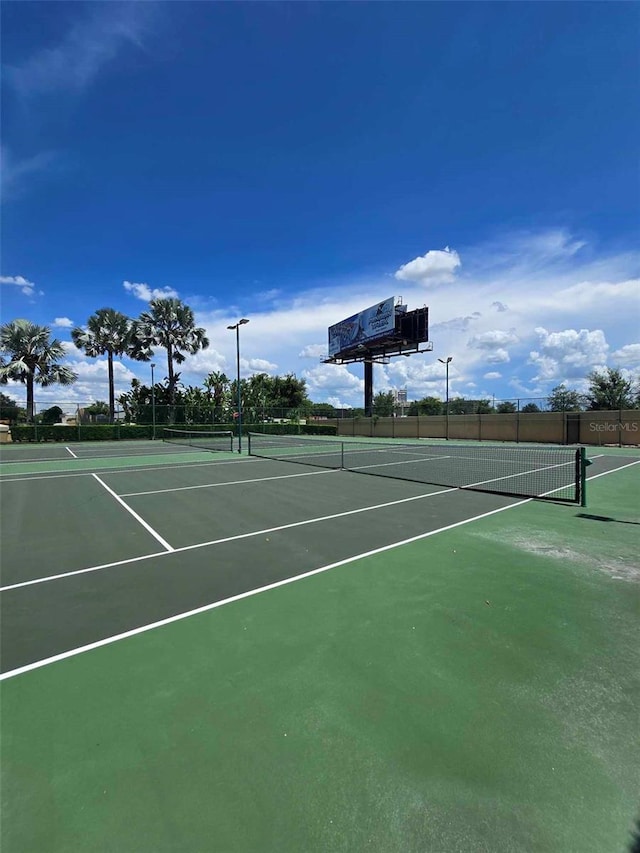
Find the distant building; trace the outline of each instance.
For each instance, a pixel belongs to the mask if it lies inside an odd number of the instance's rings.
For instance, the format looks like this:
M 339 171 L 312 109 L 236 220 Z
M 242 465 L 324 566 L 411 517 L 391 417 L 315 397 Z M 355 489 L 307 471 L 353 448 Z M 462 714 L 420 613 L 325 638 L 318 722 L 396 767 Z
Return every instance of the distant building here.
M 402 389 L 392 389 L 394 407 L 394 411 L 397 416 L 404 417 L 406 413 L 407 401 L 407 388 Z

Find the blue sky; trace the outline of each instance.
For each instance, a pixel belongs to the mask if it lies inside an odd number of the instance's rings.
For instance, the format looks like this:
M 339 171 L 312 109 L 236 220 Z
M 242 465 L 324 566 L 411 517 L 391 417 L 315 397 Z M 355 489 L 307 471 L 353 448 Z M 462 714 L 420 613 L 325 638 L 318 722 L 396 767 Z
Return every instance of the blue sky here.
M 436 358 L 453 355 L 450 374 L 452 396 L 541 397 L 561 381 L 580 389 L 589 370 L 610 364 L 636 375 L 640 366 L 638 310 L 640 255 L 638 156 L 640 73 L 640 6 L 629 3 L 81 3 L 3 3 L 2 258 L 0 295 L 3 322 L 19 317 L 50 325 L 63 341 L 99 307 L 110 306 L 136 317 L 152 295 L 176 294 L 192 306 L 212 345 L 182 366 L 183 382 L 198 385 L 211 369 L 235 375 L 235 337 L 225 327 L 243 315 L 252 321 L 242 329 L 242 372 L 294 373 L 306 379 L 311 399 L 343 405 L 362 405 L 362 368 L 323 365 L 327 326 L 390 295 L 402 296 L 410 309 L 429 305 L 433 353 L 397 359 L 375 371 L 376 390 L 407 387 L 409 399 L 444 394 L 444 370 Z M 86 359 L 69 343 L 68 362 L 80 375 L 73 388 L 38 390 L 39 400 L 84 402 L 106 398 L 106 362 Z M 149 366 L 123 361 L 117 368 L 118 390 L 126 390 L 134 374 L 148 383 Z

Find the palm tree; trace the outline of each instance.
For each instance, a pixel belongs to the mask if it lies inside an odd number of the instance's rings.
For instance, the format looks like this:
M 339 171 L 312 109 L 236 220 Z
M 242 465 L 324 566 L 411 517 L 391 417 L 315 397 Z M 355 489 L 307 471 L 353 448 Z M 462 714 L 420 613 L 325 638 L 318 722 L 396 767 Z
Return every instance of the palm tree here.
M 214 417 L 222 415 L 222 408 L 229 386 L 229 379 L 223 372 L 213 371 L 207 375 L 203 383 L 209 397 L 213 394 Z
M 126 353 L 135 358 L 135 353 L 129 352 L 131 344 L 132 321 L 125 315 L 120 312 L 110 308 L 101 308 L 89 318 L 86 329 L 77 327 L 72 330 L 71 335 L 74 344 L 89 356 L 95 358 L 106 354 L 108 359 L 109 409 L 109 418 L 112 423 L 115 415 L 115 398 L 113 360 L 114 356 L 121 356 Z
M 70 385 L 78 378 L 75 372 L 59 363 L 66 355 L 62 342 L 56 339 L 51 339 L 51 330 L 45 326 L 39 326 L 27 320 L 18 319 L 0 326 L 0 351 L 9 357 L 0 357 L 0 383 L 5 384 L 12 379 L 26 384 L 27 406 L 27 419 L 32 423 L 34 419 L 34 383 L 46 387 L 56 383 L 63 385 Z
M 150 301 L 149 311 L 144 311 L 133 325 L 133 336 L 134 342 L 132 351 L 140 360 L 149 360 L 152 356 L 152 347 L 159 346 L 167 350 L 168 374 L 168 386 L 170 410 L 170 421 L 173 422 L 175 410 L 175 395 L 177 380 L 174 370 L 174 362 L 181 365 L 186 359 L 187 353 L 192 355 L 210 345 L 204 329 L 196 326 L 192 309 L 177 298 L 158 298 Z

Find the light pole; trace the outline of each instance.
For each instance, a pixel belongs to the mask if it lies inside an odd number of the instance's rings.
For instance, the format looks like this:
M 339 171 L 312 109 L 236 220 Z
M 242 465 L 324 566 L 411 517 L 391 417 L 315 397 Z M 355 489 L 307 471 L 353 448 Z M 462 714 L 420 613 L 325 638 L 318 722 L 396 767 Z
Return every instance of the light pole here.
M 446 360 L 442 359 L 438 359 L 439 362 L 445 364 L 446 370 L 446 407 L 445 411 L 446 417 L 446 440 L 450 439 L 449 438 L 449 365 L 452 360 L 452 357 L 447 357 Z
M 237 380 L 238 428 L 238 453 L 241 453 L 242 427 L 242 404 L 241 397 L 240 374 L 240 354 L 239 331 L 239 327 L 250 322 L 245 318 L 241 318 L 236 324 L 227 326 L 227 329 L 236 331 L 236 345 L 237 367 Z
M 152 439 L 155 440 L 156 438 L 156 423 L 155 400 L 155 396 L 154 373 L 155 363 L 151 363 L 151 387 L 152 409 Z

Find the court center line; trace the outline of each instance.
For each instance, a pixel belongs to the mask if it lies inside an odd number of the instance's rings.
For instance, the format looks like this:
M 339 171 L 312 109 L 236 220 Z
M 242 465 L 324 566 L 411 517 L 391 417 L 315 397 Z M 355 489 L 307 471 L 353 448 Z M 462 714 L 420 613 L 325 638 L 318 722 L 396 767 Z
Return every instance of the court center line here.
M 122 494 L 121 497 L 143 496 L 199 489 L 205 489 L 218 487 L 250 483 L 257 483 L 277 480 L 337 473 L 339 469 L 325 470 L 274 476 L 269 477 L 255 478 L 240 480 L 180 487 Z
M 70 454 L 74 459 L 77 459 L 78 457 L 67 445 L 65 448 Z
M 452 492 L 459 491 L 455 488 L 448 488 L 434 492 L 346 511 L 321 517 L 317 517 L 264 529 L 180 547 L 170 550 L 174 554 L 267 534 L 284 530 L 357 514 L 428 498 Z M 167 556 L 168 552 L 159 552 L 100 565 L 44 577 L 0 587 L 0 592 L 5 592 L 16 589 L 62 579 L 163 556 Z
M 233 596 L 145 625 L 130 630 L 23 666 L 0 674 L 0 682 L 43 667 L 132 637 L 218 608 L 265 592 L 285 586 L 328 571 L 406 545 L 410 544 L 530 502 L 532 499 L 528 498 L 513 504 L 492 510 L 431 531 L 355 555 L 333 563 Z
M 103 488 L 129 513 L 169 552 L 176 550 L 154 530 L 141 516 L 125 503 L 126 502 L 112 490 L 107 484 L 103 482 L 97 474 L 93 473 L 93 478 L 98 481 Z

